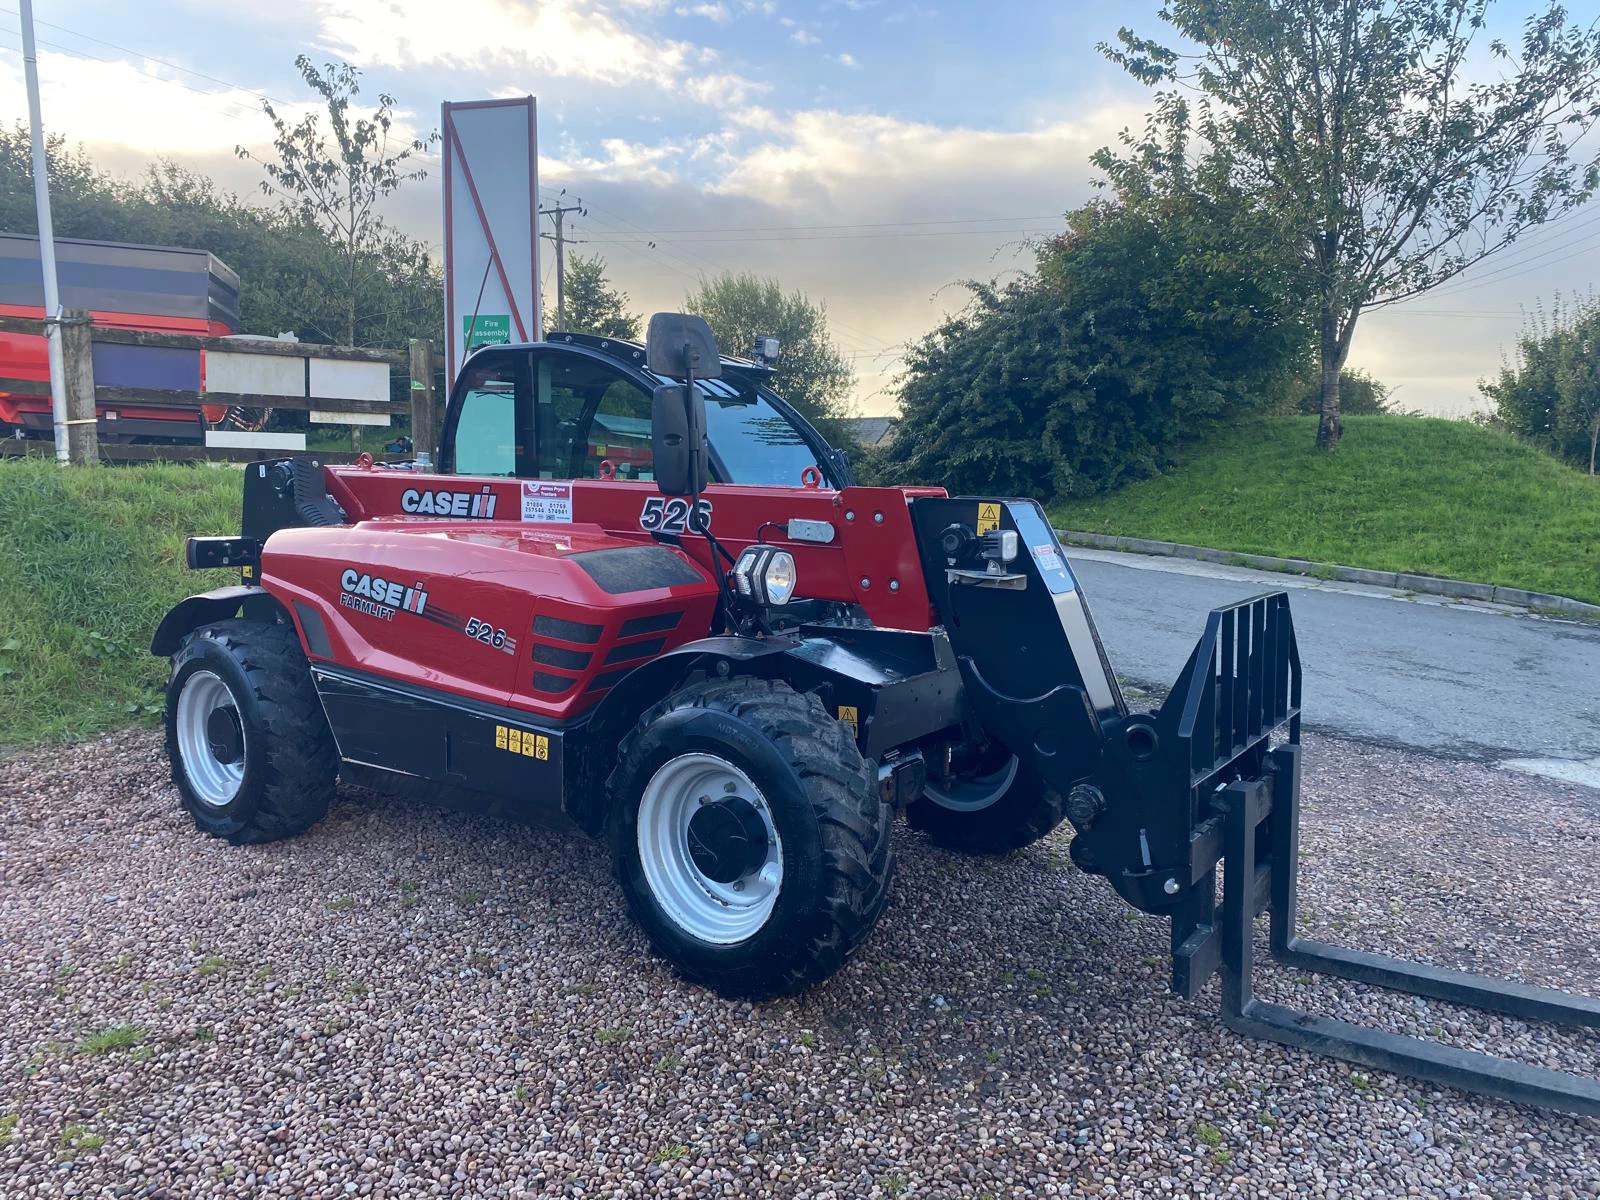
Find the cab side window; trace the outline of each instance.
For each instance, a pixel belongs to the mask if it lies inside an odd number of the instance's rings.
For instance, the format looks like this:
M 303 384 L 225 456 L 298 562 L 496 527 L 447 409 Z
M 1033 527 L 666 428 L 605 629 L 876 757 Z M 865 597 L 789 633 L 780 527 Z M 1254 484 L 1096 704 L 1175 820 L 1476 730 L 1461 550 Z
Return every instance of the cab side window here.
M 610 462 L 618 479 L 653 480 L 651 452 L 651 397 L 648 391 L 606 363 L 573 354 L 536 354 L 534 367 L 535 415 L 539 443 L 537 475 L 545 479 L 600 478 L 602 462 Z
M 451 470 L 461 475 L 514 476 L 520 473 L 523 445 L 519 433 L 519 410 L 525 407 L 527 392 L 523 357 L 507 354 L 480 357 L 468 366 L 461 383 L 453 433 Z

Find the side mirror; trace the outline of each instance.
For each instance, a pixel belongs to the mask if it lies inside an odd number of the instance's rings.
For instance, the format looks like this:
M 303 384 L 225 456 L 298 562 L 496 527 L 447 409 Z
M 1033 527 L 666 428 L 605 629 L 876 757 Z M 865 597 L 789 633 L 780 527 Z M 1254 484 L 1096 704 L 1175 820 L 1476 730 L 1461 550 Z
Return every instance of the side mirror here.
M 653 470 L 659 492 L 669 497 L 698 495 L 706 486 L 708 460 L 704 400 L 698 389 L 690 386 L 667 384 L 654 389 L 652 401 L 652 444 Z
M 653 373 L 673 379 L 701 378 L 706 379 L 719 378 L 721 374 L 719 353 L 713 334 L 703 318 L 685 313 L 657 312 L 650 317 L 646 337 L 647 366 Z

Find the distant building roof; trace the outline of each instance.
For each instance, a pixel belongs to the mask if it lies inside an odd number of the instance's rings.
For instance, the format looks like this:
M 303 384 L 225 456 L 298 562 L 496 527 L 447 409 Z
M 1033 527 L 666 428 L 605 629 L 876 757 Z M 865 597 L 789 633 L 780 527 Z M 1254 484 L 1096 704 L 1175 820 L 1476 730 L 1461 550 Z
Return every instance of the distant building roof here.
M 858 417 L 845 419 L 844 425 L 864 447 L 875 447 L 881 445 L 891 440 L 899 419 L 895 417 Z

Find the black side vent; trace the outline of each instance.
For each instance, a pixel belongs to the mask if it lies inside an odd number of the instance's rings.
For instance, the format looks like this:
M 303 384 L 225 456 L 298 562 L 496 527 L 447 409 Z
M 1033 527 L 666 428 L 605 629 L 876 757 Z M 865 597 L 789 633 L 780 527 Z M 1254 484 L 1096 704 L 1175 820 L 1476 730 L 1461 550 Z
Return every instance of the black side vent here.
M 658 637 L 634 643 L 618 645 L 608 652 L 604 660 L 605 665 L 634 661 L 653 657 L 663 649 L 665 638 Z
M 591 681 L 586 690 L 591 693 L 609 689 L 619 683 L 632 672 L 633 668 L 623 668 L 598 675 Z
M 533 686 L 535 690 L 546 694 L 559 695 L 572 687 L 576 680 L 568 677 L 556 675 L 545 672 L 535 672 L 533 678 Z
M 562 647 L 535 642 L 532 653 L 533 661 L 538 664 L 573 671 L 581 671 L 588 667 L 592 656 L 591 652 L 570 650 Z
M 534 619 L 533 634 L 579 644 L 596 644 L 603 634 L 603 626 L 573 621 L 546 615 L 539 615 Z
M 682 611 L 630 618 L 622 624 L 618 637 L 623 639 L 644 634 L 663 632 L 675 628 L 682 618 Z

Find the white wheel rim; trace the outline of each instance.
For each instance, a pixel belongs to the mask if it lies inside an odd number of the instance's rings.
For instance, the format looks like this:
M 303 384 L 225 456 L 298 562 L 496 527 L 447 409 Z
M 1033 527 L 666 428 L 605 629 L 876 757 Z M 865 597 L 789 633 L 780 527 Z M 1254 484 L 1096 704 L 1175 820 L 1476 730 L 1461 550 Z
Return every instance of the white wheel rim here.
M 235 798 L 243 781 L 247 744 L 237 705 L 226 684 L 213 672 L 199 669 L 187 678 L 178 699 L 175 721 L 177 743 L 186 777 L 197 798 L 210 807 L 224 807 Z M 237 757 L 225 762 L 213 744 L 210 734 L 213 714 L 231 711 L 238 730 Z
M 951 778 L 948 783 L 942 786 L 930 778 L 924 785 L 924 795 L 939 807 L 959 812 L 975 812 L 988 808 L 999 800 L 1011 786 L 1019 768 L 1019 759 L 1013 755 L 1006 763 L 991 773 L 964 778 Z
M 727 945 L 745 941 L 759 931 L 769 919 L 783 883 L 783 849 L 765 797 L 744 772 L 718 756 L 694 751 L 671 759 L 656 771 L 643 790 L 638 812 L 637 843 L 641 867 L 650 892 L 666 916 L 687 935 L 710 944 Z M 690 824 L 701 807 L 723 801 L 744 802 L 756 810 L 767 837 L 766 857 L 736 880 L 721 883 L 705 873 L 690 853 Z

